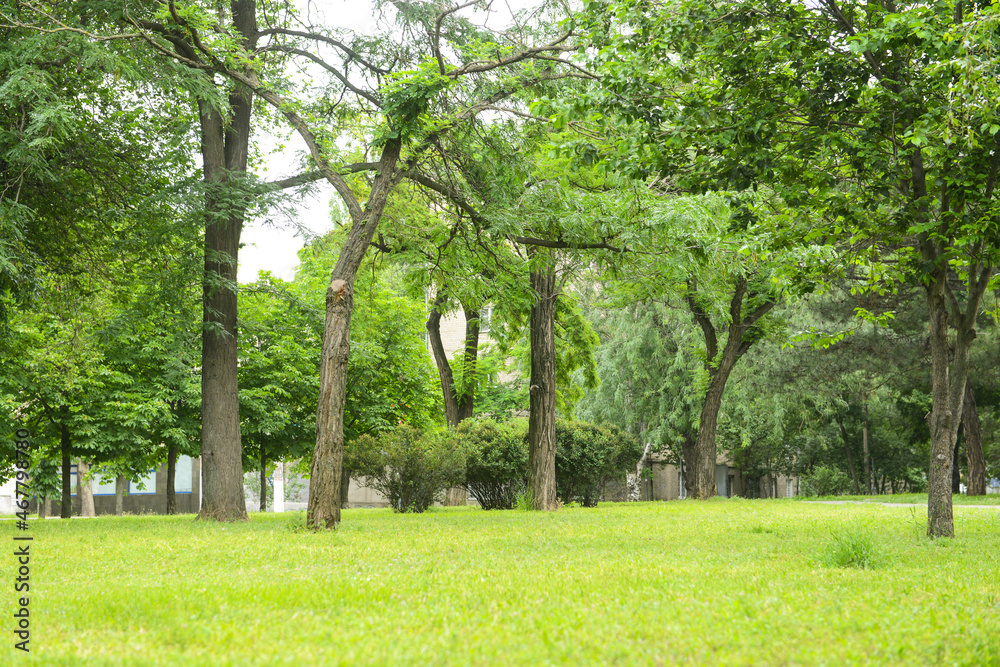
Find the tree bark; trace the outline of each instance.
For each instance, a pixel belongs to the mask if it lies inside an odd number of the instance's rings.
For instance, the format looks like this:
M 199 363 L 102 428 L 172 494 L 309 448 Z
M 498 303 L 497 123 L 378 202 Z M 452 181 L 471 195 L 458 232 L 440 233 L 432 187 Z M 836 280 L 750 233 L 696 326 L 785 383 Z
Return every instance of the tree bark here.
M 176 466 L 178 454 L 178 448 L 175 444 L 168 447 L 166 491 L 167 503 L 166 511 L 167 515 L 173 515 L 177 513 L 176 506 L 176 495 L 175 491 L 176 471 Z
M 38 499 L 38 517 L 41 519 L 47 518 L 51 512 L 51 497 L 47 495 Z
M 959 439 L 957 437 L 956 440 L 953 452 L 951 485 L 953 495 L 960 493 L 961 489 L 960 458 L 960 453 L 961 447 Z
M 478 355 L 479 333 L 480 329 L 479 312 L 462 304 L 465 320 L 465 332 L 462 365 L 463 387 L 460 395 L 455 385 L 453 372 L 442 342 L 440 331 L 441 312 L 448 298 L 443 289 L 437 294 L 426 324 L 431 348 L 439 374 L 444 402 L 446 422 L 450 428 L 454 428 L 464 420 L 473 415 L 475 392 L 474 376 Z M 466 506 L 468 498 L 468 490 L 464 487 L 453 487 L 448 490 L 444 502 L 445 506 Z
M 60 512 L 60 518 L 65 519 L 71 518 L 73 505 L 72 499 L 71 478 L 70 437 L 68 428 L 64 425 L 60 425 L 60 443 L 62 459 L 62 492 Z
M 119 475 L 116 477 L 115 492 L 115 516 L 123 516 L 123 504 L 125 493 L 128 483 L 128 477 L 125 475 Z
M 850 441 L 842 419 L 837 415 L 836 420 L 839 427 L 844 445 L 847 458 L 849 472 L 851 476 L 854 495 L 861 495 L 860 486 L 852 451 L 850 445 Z
M 228 123 L 224 121 L 223 114 L 203 100 L 198 101 L 201 128 L 204 179 L 208 188 L 206 200 L 205 266 L 202 367 L 202 479 L 203 501 L 199 517 L 225 521 L 246 520 L 237 385 L 237 296 L 235 290 L 239 244 L 247 202 L 237 189 L 246 175 L 253 93 L 249 88 L 236 83 L 229 97 Z M 255 49 L 257 29 L 255 0 L 232 0 L 231 5 L 233 24 L 249 52 Z
M 90 465 L 83 460 L 79 460 L 77 464 L 77 494 L 81 502 L 81 517 L 95 517 L 95 510 L 92 484 L 91 480 L 87 477 L 90 470 Z
M 530 273 L 531 288 L 536 292 L 536 299 L 530 311 L 530 339 L 531 357 L 528 440 L 529 450 L 529 485 L 532 495 L 532 505 L 535 510 L 550 511 L 557 509 L 555 466 L 556 445 L 555 438 L 555 399 L 556 395 L 555 338 L 555 316 L 556 300 L 558 296 L 554 268 L 550 265 L 537 268 Z
M 635 474 L 627 473 L 626 482 L 627 495 L 626 496 L 626 501 L 633 502 L 641 501 L 642 483 L 642 474 L 644 466 L 649 454 L 651 442 L 646 442 L 643 453 L 636 465 Z
M 320 372 L 320 391 L 317 413 L 317 433 L 311 473 L 307 518 L 307 525 L 315 529 L 334 529 L 340 521 L 343 450 L 343 421 L 347 366 L 350 344 L 350 323 L 353 310 L 353 296 L 356 274 L 378 225 L 390 191 L 399 178 L 395 171 L 401 148 L 400 139 L 387 139 L 383 150 L 377 175 L 361 219 L 354 221 L 332 273 L 326 296 L 326 314 Z
M 686 484 L 690 498 L 705 499 L 718 495 L 715 473 L 717 451 L 716 440 L 717 420 L 727 381 L 736 363 L 756 340 L 745 336 L 756 322 L 777 304 L 773 301 L 766 301 L 745 316 L 742 313 L 748 286 L 746 278 L 741 275 L 737 281 L 730 304 L 730 320 L 727 343 L 719 355 L 716 330 L 708 315 L 695 299 L 697 287 L 694 281 L 689 282 L 687 301 L 696 322 L 702 329 L 706 344 L 706 369 L 709 375 L 709 385 L 701 409 L 698 433 L 691 459 L 687 461 L 689 485 Z
M 965 444 L 968 467 L 967 496 L 986 495 L 985 461 L 980 424 L 975 398 L 971 385 L 967 382 L 963 410 L 963 428 L 965 436 Z
M 259 512 L 266 512 L 266 496 L 267 486 L 266 463 L 266 452 L 264 446 L 262 444 L 260 450 L 260 495 Z
M 340 504 L 341 508 L 347 508 L 349 503 L 349 489 L 351 476 L 350 472 L 346 467 L 342 467 L 341 475 L 340 496 Z
M 868 411 L 867 398 L 866 396 L 863 406 L 862 439 L 865 476 L 865 485 L 867 495 L 872 495 L 874 492 L 872 464 L 869 447 L 868 430 Z

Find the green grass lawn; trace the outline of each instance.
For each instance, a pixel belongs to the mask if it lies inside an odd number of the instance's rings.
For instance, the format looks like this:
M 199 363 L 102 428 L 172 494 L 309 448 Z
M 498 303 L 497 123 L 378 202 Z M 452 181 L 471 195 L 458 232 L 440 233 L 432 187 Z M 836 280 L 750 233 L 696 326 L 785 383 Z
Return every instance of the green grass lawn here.
M 926 506 L 928 498 L 926 493 L 906 493 L 904 494 L 876 495 L 868 496 L 862 495 L 856 496 L 850 495 L 811 497 L 796 497 L 795 500 L 802 501 L 831 501 L 869 502 L 895 504 L 917 504 Z M 995 506 L 1000 505 L 1000 494 L 991 494 L 980 496 L 968 496 L 956 493 L 953 497 L 953 505 L 984 505 Z
M 782 665 L 1000 665 L 1000 510 L 956 508 L 957 539 L 930 541 L 924 537 L 926 510 L 872 505 L 826 505 L 784 501 L 717 500 L 603 505 L 595 509 L 568 507 L 551 514 L 438 507 L 423 515 L 397 515 L 385 510 L 347 510 L 339 532 L 319 535 L 301 531 L 302 514 L 255 515 L 249 523 L 230 525 L 195 522 L 191 516 L 32 521 L 31 654 L 13 651 L 11 633 L 5 630 L 0 664 L 102 665 L 353 665 L 665 664 Z M 859 532 L 873 534 L 884 563 L 874 570 L 829 565 L 831 546 L 842 534 Z M 11 626 L 13 559 L 10 548 L 0 560 L 7 627 Z M 9 541 L 15 526 L 4 520 Z

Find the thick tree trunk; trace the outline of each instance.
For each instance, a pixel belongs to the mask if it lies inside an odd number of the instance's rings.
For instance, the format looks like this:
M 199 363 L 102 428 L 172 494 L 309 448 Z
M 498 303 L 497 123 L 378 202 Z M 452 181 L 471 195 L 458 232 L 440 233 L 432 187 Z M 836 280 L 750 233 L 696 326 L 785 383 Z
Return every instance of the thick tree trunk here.
M 260 453 L 260 495 L 259 512 L 266 512 L 267 483 L 266 466 L 266 454 L 264 446 L 261 444 Z
M 858 476 L 851 447 L 849 438 L 843 422 L 838 415 L 836 420 L 839 427 L 844 445 L 847 458 L 849 473 L 851 477 L 854 495 L 859 495 L 861 494 Z
M 725 388 L 732 366 L 724 368 L 721 363 L 719 368 L 711 377 L 700 415 L 698 435 L 696 440 L 693 465 L 689 465 L 688 473 L 691 480 L 690 497 L 697 499 L 706 499 L 718 494 L 715 473 L 717 451 L 716 442 L 717 421 Z
M 178 454 L 178 449 L 176 445 L 168 446 L 167 471 L 166 492 L 167 502 L 166 511 L 167 515 L 173 515 L 177 513 L 176 506 L 176 495 L 175 491 L 176 471 L 176 465 Z
M 529 452 L 529 485 L 532 495 L 533 508 L 537 510 L 550 511 L 557 509 L 555 466 L 556 447 L 555 436 L 555 399 L 556 395 L 555 338 L 555 311 L 558 294 L 554 270 L 550 267 L 543 267 L 530 272 L 531 287 L 536 292 L 536 300 L 530 311 L 530 339 L 531 357 L 528 440 Z
M 205 265 L 202 368 L 202 506 L 198 517 L 225 521 L 246 520 L 237 387 L 237 296 L 235 290 L 239 244 L 247 203 L 237 189 L 246 175 L 253 93 L 244 85 L 236 85 L 229 97 L 229 122 L 224 122 L 222 113 L 203 100 L 199 100 L 204 177 L 208 190 L 206 204 Z M 231 4 L 234 26 L 242 36 L 244 45 L 251 51 L 255 48 L 257 29 L 254 0 L 234 0 Z
M 948 316 L 945 303 L 945 275 L 933 279 L 927 289 L 927 297 L 930 328 L 929 333 L 932 362 L 932 410 L 929 416 L 929 424 L 931 439 L 931 459 L 928 476 L 928 537 L 954 537 L 954 528 L 951 481 L 952 477 L 953 455 L 965 392 L 969 346 L 972 339 L 967 333 L 960 330 L 955 343 L 953 370 L 949 368 Z
M 38 517 L 41 519 L 47 518 L 51 513 L 51 497 L 47 495 L 38 499 Z
M 60 518 L 65 519 L 71 518 L 73 505 L 72 499 L 71 478 L 70 437 L 67 426 L 62 425 L 60 428 L 60 443 L 62 459 L 62 492 L 60 512 Z
M 124 498 L 128 483 L 128 477 L 125 475 L 119 475 L 116 477 L 115 490 L 115 516 L 122 516 L 124 511 Z
M 326 314 L 320 373 L 320 390 L 317 413 L 317 434 L 310 479 L 307 525 L 315 529 L 333 529 L 340 521 L 343 450 L 343 421 L 347 366 L 350 344 L 350 323 L 353 310 L 353 291 L 356 275 L 382 215 L 389 193 L 399 177 L 394 173 L 402 145 L 398 139 L 389 139 L 384 147 L 377 175 L 361 219 L 354 221 L 333 271 L 326 296 Z
M 83 460 L 79 460 L 77 464 L 77 494 L 81 502 L 80 517 L 94 517 L 96 513 L 94 503 L 92 482 L 89 478 L 90 465 Z
M 963 410 L 963 428 L 965 436 L 965 445 L 968 468 L 967 495 L 971 496 L 986 495 L 985 461 L 980 424 L 975 398 L 971 386 L 967 382 Z

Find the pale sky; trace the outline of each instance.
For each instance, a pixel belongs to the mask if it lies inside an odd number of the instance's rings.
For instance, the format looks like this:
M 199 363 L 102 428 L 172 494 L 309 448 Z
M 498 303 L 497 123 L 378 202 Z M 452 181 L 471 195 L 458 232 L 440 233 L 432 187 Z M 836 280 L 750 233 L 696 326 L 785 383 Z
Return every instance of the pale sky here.
M 297 251 L 303 247 L 307 237 L 322 235 L 333 227 L 330 211 L 331 197 L 336 197 L 332 187 L 323 180 L 314 194 L 296 206 L 291 220 L 284 214 L 276 212 L 269 216 L 270 220 L 258 220 L 246 225 L 243 231 L 237 281 L 244 283 L 255 281 L 260 270 L 267 270 L 283 280 L 291 280 L 298 265 Z M 339 26 L 367 33 L 376 32 L 376 26 L 372 3 L 362 0 L 321 0 L 308 3 L 312 16 L 335 16 Z M 259 170 L 258 174 L 267 181 L 291 176 L 299 172 L 300 156 L 306 152 L 305 145 L 296 132 L 287 139 L 271 137 L 259 139 L 263 147 L 279 145 L 283 140 L 286 144 L 285 150 L 268 156 L 266 168 Z M 498 28 L 508 23 L 513 9 L 534 5 L 537 0 L 501 0 L 493 3 L 488 24 Z M 300 7 L 305 7 L 305 0 L 297 0 Z

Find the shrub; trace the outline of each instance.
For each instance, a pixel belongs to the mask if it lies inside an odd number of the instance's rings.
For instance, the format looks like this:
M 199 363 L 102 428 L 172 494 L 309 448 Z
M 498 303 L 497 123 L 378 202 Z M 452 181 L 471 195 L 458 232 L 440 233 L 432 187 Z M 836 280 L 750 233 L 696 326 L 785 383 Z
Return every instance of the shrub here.
M 823 560 L 829 566 L 846 568 L 851 567 L 861 569 L 875 569 L 886 563 L 887 555 L 884 548 L 877 540 L 874 533 L 869 527 L 854 525 L 841 532 L 834 534 L 832 540 L 827 544 Z
M 801 476 L 801 495 L 806 496 L 817 496 L 840 495 L 849 491 L 850 487 L 849 481 L 845 473 L 835 468 L 827 466 L 816 466 L 810 474 Z
M 607 480 L 616 477 L 623 477 L 627 471 L 632 470 L 643 453 L 643 447 L 635 437 L 613 426 L 557 420 L 556 425 L 556 471 L 557 495 L 565 504 L 576 500 L 586 507 L 595 507 L 600 496 L 601 488 Z
M 375 437 L 363 435 L 349 445 L 352 467 L 365 477 L 363 484 L 384 494 L 396 512 L 423 512 L 450 486 L 461 484 L 464 470 L 464 456 L 454 439 L 445 433 L 431 430 L 421 431 L 401 424 L 393 430 Z
M 527 470 L 528 452 L 525 438 L 526 428 L 523 421 L 500 422 L 490 419 L 477 419 L 463 421 L 455 432 L 466 453 L 465 485 L 484 509 L 511 509 L 516 506 L 518 497 L 525 492 L 527 484 Z

